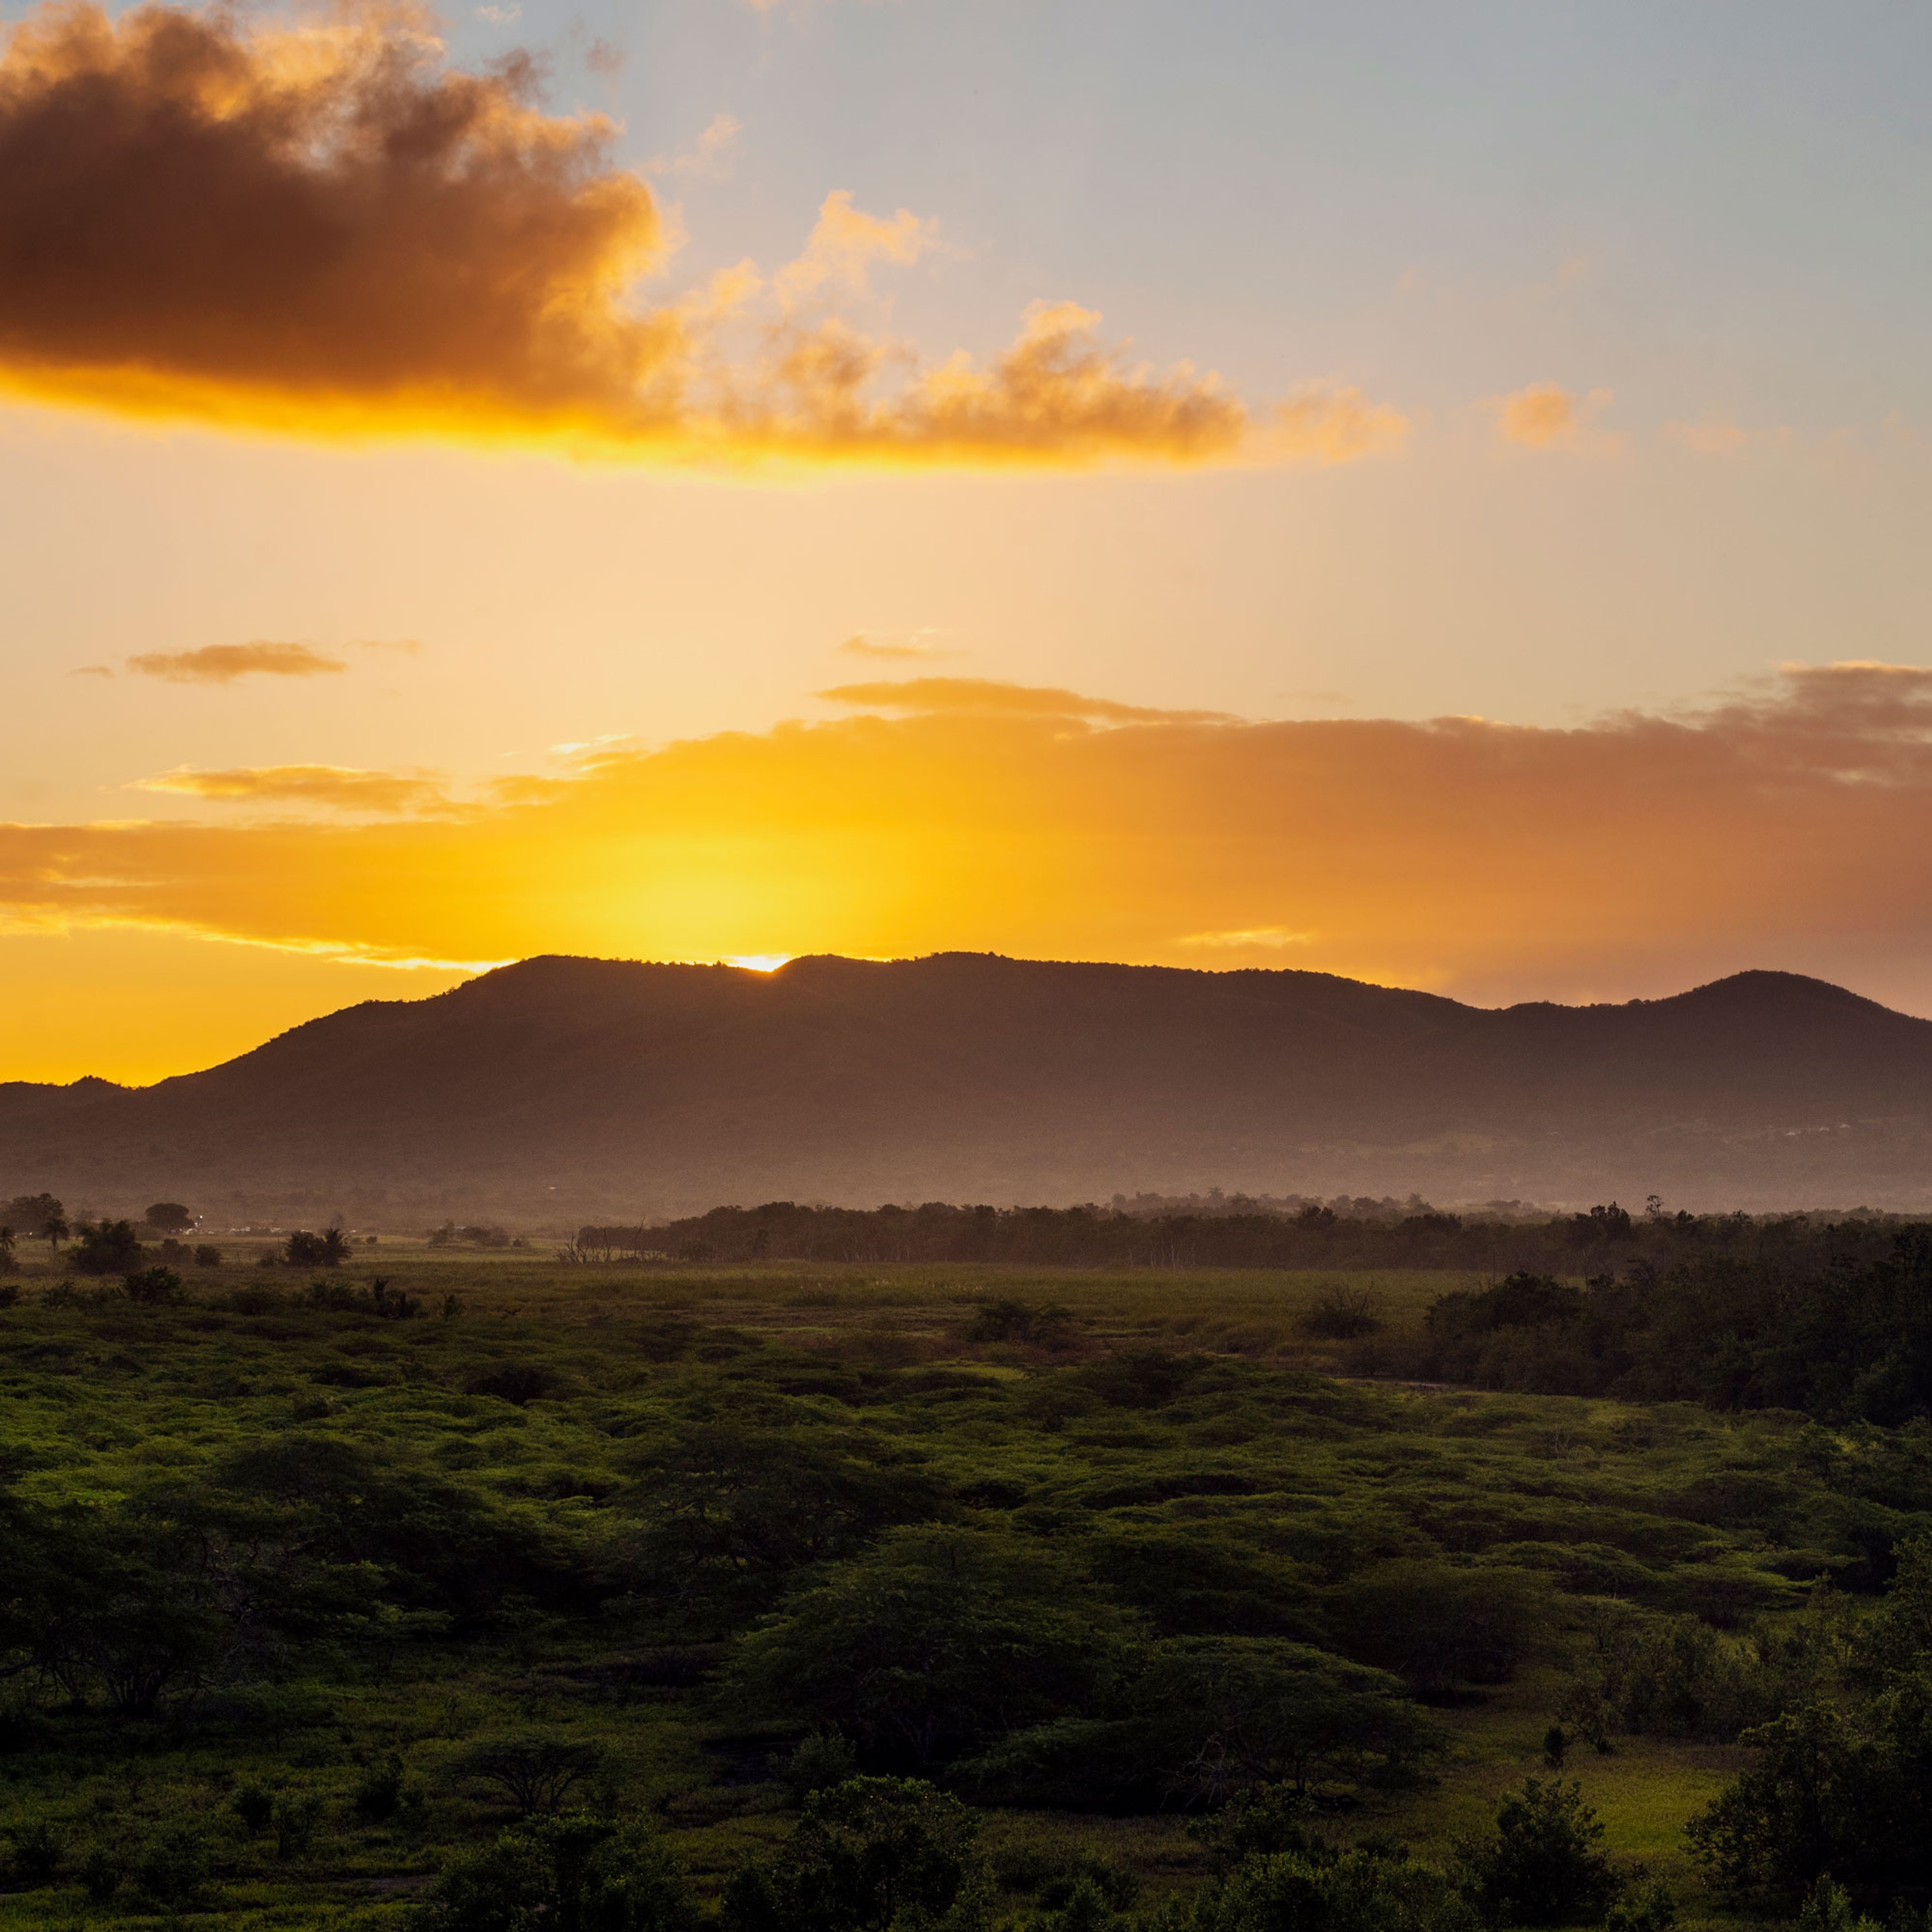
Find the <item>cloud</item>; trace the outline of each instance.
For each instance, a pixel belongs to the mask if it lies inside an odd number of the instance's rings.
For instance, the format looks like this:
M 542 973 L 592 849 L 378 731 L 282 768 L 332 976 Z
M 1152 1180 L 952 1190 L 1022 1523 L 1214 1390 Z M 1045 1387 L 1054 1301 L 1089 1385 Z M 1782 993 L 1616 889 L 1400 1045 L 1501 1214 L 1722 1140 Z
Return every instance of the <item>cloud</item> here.
M 88 665 L 76 668 L 68 674 L 73 676 L 111 679 L 116 675 L 112 668 L 106 665 Z
M 1316 935 L 1310 932 L 1289 931 L 1276 926 L 1183 935 L 1176 943 L 1181 946 L 1246 951 L 1256 949 L 1275 950 L 1310 944 Z
M 451 808 L 446 782 L 440 774 L 424 772 L 393 772 L 327 765 L 310 764 L 208 770 L 182 767 L 134 782 L 136 789 L 216 801 L 251 804 L 290 804 L 380 815 L 407 815 L 446 811 Z
M 1736 454 L 1752 440 L 1751 433 L 1726 418 L 1708 416 L 1694 420 L 1665 423 L 1661 432 L 1664 437 L 1698 454 L 1723 456 Z
M 1552 382 L 1534 383 L 1494 401 L 1498 434 L 1506 441 L 1538 450 L 1581 445 L 1590 420 L 1613 400 L 1613 392 L 1606 388 L 1593 389 L 1580 398 Z
M 596 113 L 548 114 L 534 103 L 537 63 L 514 55 L 476 74 L 457 70 L 410 0 L 353 0 L 290 24 L 230 10 L 140 4 L 115 18 L 82 0 L 49 0 L 13 28 L 0 61 L 0 388 L 49 404 L 313 438 L 430 437 L 672 464 L 992 466 L 1349 460 L 1398 443 L 1403 419 L 1346 389 L 1312 390 L 1256 410 L 1186 363 L 1158 372 L 1100 337 L 1098 315 L 1066 302 L 1035 304 L 1009 348 L 985 363 L 962 352 L 933 364 L 819 306 L 829 296 L 858 302 L 872 268 L 916 262 L 933 245 L 932 224 L 907 212 L 874 216 L 841 190 L 826 197 L 802 255 L 768 282 L 747 266 L 680 299 L 649 304 L 637 290 L 669 252 L 666 223 L 643 178 L 614 164 L 614 124 Z
M 873 216 L 856 208 L 849 190 L 829 193 L 820 206 L 818 220 L 801 256 L 779 270 L 773 280 L 782 298 L 790 305 L 817 292 L 834 278 L 854 289 L 864 289 L 869 268 L 875 261 L 910 266 L 937 243 L 937 224 L 902 208 L 890 219 Z
M 731 113 L 720 111 L 702 132 L 692 148 L 652 164 L 650 172 L 685 178 L 728 179 L 736 155 L 743 124 Z M 621 66 L 621 56 L 617 56 L 619 69 Z
M 926 661 L 958 654 L 932 641 L 931 634 L 923 632 L 898 640 L 881 640 L 862 633 L 848 637 L 837 647 L 841 654 L 874 659 L 904 661 Z
M 1492 999 L 1661 993 L 1754 964 L 1813 972 L 1932 1010 L 1932 668 L 1852 663 L 1792 668 L 1693 711 L 1618 714 L 1566 730 L 1459 719 L 1199 722 L 1062 692 L 998 692 L 973 704 L 935 702 L 936 680 L 886 688 L 895 704 L 926 683 L 922 707 L 644 746 L 602 746 L 556 778 L 446 817 L 291 818 L 274 799 L 209 806 L 244 821 L 0 826 L 0 921 L 19 931 L 128 926 L 359 959 L 484 960 L 548 951 L 705 959 L 749 952 L 898 956 L 957 947 L 1038 956 L 1309 968 Z
M 845 705 L 926 714 L 969 712 L 1082 720 L 1114 724 L 1232 722 L 1228 715 L 1205 711 L 1152 709 L 1095 698 L 1056 688 L 1023 686 L 994 680 L 926 676 L 908 680 L 852 683 L 817 692 L 822 699 Z
M 137 674 L 171 682 L 226 684 L 250 675 L 303 677 L 343 674 L 348 668 L 346 662 L 302 644 L 257 640 L 241 644 L 209 646 L 184 652 L 140 653 L 125 659 L 128 669 Z

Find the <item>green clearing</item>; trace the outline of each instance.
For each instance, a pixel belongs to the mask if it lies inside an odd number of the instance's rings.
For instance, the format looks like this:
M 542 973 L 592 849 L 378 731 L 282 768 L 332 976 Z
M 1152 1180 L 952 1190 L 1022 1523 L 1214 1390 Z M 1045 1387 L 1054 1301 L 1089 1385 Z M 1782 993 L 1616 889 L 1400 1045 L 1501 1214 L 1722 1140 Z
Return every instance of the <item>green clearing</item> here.
M 583 1760 L 567 1804 L 652 1818 L 710 1896 L 751 1851 L 780 1844 L 798 1816 L 786 1761 L 814 1727 L 855 1735 L 864 1768 L 932 1777 L 982 1809 L 1004 1919 L 1034 1923 L 1053 1880 L 1087 1852 L 1138 1875 L 1141 1912 L 1200 1885 L 1207 1868 L 1187 1816 L 1224 1791 L 1178 1778 L 1166 1738 L 1210 1665 L 1318 1652 L 1367 1716 L 1376 1668 L 1424 1684 L 1420 1753 L 1354 1732 L 1295 1766 L 1334 1840 L 1392 1837 L 1439 1861 L 1544 1762 L 1545 1731 L 1630 1620 L 1692 1619 L 1740 1652 L 1754 1627 L 1802 1622 L 1812 1580 L 1835 1574 L 1856 1617 L 1877 1547 L 1932 1526 L 1932 1496 L 1860 1475 L 1892 1456 L 1897 1432 L 1827 1432 L 1799 1416 L 1370 1382 L 1302 1324 L 1339 1288 L 1365 1292 L 1389 1337 L 1418 1334 L 1436 1297 L 1484 1282 L 1456 1271 L 1080 1271 L 953 1265 L 580 1265 L 524 1250 L 454 1251 L 387 1239 L 333 1271 L 258 1266 L 244 1242 L 217 1269 L 183 1269 L 187 1300 L 144 1304 L 82 1280 L 65 1306 L 41 1300 L 58 1278 L 33 1257 L 0 1322 L 0 1395 L 14 1496 L 47 1522 L 130 1525 L 98 1572 L 114 1603 L 33 1623 L 30 1538 L 15 1536 L 11 1671 L 0 1687 L 0 1833 L 47 1826 L 57 1846 L 52 1882 L 0 1895 L 0 1926 L 404 1927 L 442 1861 L 500 1830 L 518 1808 L 484 1762 L 491 1747 L 544 1745 Z M 1067 1670 L 1180 1672 L 1168 1704 L 1116 1722 L 1118 1690 L 1046 1690 L 1007 1704 L 980 1685 L 936 1716 L 930 1749 L 867 1725 L 864 1693 L 841 1680 L 806 1696 L 796 1663 L 747 1676 L 747 1633 L 892 1551 L 923 1563 L 944 1544 L 969 1609 L 980 1564 L 1112 1643 Z M 1688 1854 L 1682 1827 L 1751 1756 L 1737 1743 L 1662 1724 L 1568 1756 L 1615 1858 L 1667 1878 L 1688 1926 L 1744 1923 Z M 143 1888 L 143 1849 L 186 1825 L 208 1870 L 168 1909 L 165 1872 Z M 408 1319 L 313 1301 L 310 1282 L 356 1292 L 378 1275 L 418 1308 Z M 80 1882 L 90 1850 L 127 1874 L 104 1903 Z M 1088 1725 L 1015 1757 L 1002 1738 L 1054 1724 Z M 254 1786 L 274 1816 L 251 1832 L 238 1800 Z M 1446 1663 L 1428 1645 L 1454 1625 L 1461 1648 Z

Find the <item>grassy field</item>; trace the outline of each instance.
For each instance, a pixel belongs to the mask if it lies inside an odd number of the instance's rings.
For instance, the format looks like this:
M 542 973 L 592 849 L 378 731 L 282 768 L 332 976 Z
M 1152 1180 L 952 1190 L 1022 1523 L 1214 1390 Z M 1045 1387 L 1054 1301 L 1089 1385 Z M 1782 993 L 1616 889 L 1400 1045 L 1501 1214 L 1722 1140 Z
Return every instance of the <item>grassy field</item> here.
M 385 1466 L 430 1472 L 531 1533 L 590 1554 L 628 1545 L 640 1501 L 634 1450 L 696 1406 L 724 1419 L 769 1405 L 898 1444 L 958 1493 L 994 1480 L 1027 1499 L 1012 1519 L 1028 1536 L 1082 1551 L 1164 1537 L 1218 1537 L 1301 1579 L 1311 1600 L 1360 1564 L 1402 1555 L 1477 1564 L 1562 1542 L 1639 1551 L 1662 1591 L 1682 1562 L 1738 1579 L 1765 1605 L 1799 1601 L 1790 1549 L 1828 1537 L 1830 1498 L 1804 1490 L 1792 1418 L 1735 1421 L 1698 1411 L 1331 1381 L 1341 1357 L 1300 1324 L 1337 1286 L 1370 1291 L 1378 1317 L 1399 1330 L 1466 1276 L 1047 1272 L 970 1268 L 562 1265 L 542 1250 L 454 1250 L 387 1238 L 327 1279 L 352 1288 L 380 1275 L 422 1306 L 406 1321 L 310 1305 L 310 1271 L 260 1267 L 239 1241 L 219 1269 L 184 1270 L 186 1303 L 41 1304 L 57 1276 L 32 1258 L 0 1324 L 0 1412 L 19 1496 L 48 1505 L 114 1506 L 201 1479 L 245 1445 L 296 1438 L 350 1442 Z M 516 1594 L 460 1630 L 404 1613 L 387 1638 L 184 1680 L 150 1715 L 118 1718 L 13 1677 L 0 1760 L 0 1831 L 47 1820 L 68 1847 L 58 1882 L 0 1896 L 0 1927 L 158 1923 L 132 1888 L 90 1905 L 74 1873 L 87 1845 L 132 1847 L 175 1823 L 199 1822 L 213 1860 L 208 1888 L 178 1922 L 228 1928 L 399 1927 L 441 1858 L 508 1815 L 467 1769 L 479 1742 L 512 1728 L 600 1747 L 580 1798 L 653 1813 L 707 1883 L 789 1828 L 790 1796 L 772 1773 L 799 1725 L 721 1709 L 703 1672 L 686 1683 L 662 1666 L 670 1636 L 649 1600 L 578 1615 L 537 1595 Z M 1435 1856 L 1487 1821 L 1501 1792 L 1543 1768 L 1543 1736 L 1573 1664 L 1589 1652 L 1592 1598 L 1556 1593 L 1549 1623 L 1512 1681 L 1439 1702 L 1433 1776 L 1414 1789 L 1361 1792 L 1328 1828 L 1394 1835 Z M 1692 1925 L 1732 1923 L 1685 1855 L 1682 1826 L 1743 1761 L 1739 1748 L 1643 1736 L 1570 1759 L 1617 1857 L 1668 1876 Z M 1020 1916 L 1040 1878 L 1086 1848 L 1140 1874 L 1148 1900 L 1199 1879 L 1201 1857 L 1178 1813 L 1118 1816 L 994 1806 L 985 1838 Z M 1182 1394 L 1125 1408 L 1092 1396 L 1096 1368 L 1155 1347 L 1191 1362 Z M 999 1299 L 1069 1311 L 1053 1346 L 970 1338 L 980 1309 Z M 314 1814 L 305 1842 L 239 1824 L 236 1796 L 253 1784 Z M 358 1795 L 394 1764 L 400 1798 L 380 1817 Z M 542 1386 L 512 1399 L 482 1390 L 509 1369 L 537 1370 Z

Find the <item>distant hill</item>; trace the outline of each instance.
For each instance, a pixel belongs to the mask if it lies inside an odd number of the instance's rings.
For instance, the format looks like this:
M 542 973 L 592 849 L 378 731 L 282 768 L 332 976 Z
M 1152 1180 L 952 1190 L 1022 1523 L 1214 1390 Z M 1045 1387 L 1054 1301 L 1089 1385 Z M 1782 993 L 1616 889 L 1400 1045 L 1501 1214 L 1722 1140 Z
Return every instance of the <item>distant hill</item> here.
M 452 1214 L 552 1226 L 784 1198 L 857 1204 L 922 1199 L 1063 1203 L 1143 1190 L 1421 1195 L 1443 1203 L 1514 1198 L 1576 1203 L 1661 1193 L 1672 1207 L 1932 1206 L 1932 1025 L 1810 978 L 1752 971 L 1660 1000 L 1574 1008 L 1535 1003 L 1496 1011 L 1306 971 L 1208 972 L 948 954 L 892 963 L 804 957 L 776 972 L 549 957 L 524 961 L 424 1000 L 364 1003 L 297 1028 L 226 1064 L 150 1086 L 0 1084 L 0 1192 L 51 1188 L 74 1207 L 123 1210 L 159 1197 L 189 1200 L 219 1223 L 262 1214 L 408 1226 Z

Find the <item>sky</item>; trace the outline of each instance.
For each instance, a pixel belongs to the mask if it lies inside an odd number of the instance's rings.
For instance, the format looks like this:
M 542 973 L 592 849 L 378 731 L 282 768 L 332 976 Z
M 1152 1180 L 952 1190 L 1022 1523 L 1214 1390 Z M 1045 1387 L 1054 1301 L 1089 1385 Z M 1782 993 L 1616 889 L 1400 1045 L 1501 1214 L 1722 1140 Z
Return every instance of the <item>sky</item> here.
M 421 997 L 533 952 L 694 959 L 941 950 L 1340 972 L 1489 1004 L 1654 998 L 1748 967 L 1805 971 L 1932 1016 L 1932 545 L 1931 257 L 1923 242 L 1932 13 L 1898 4 L 1193 4 L 1087 0 L 524 0 L 434 14 L 349 0 L 324 12 L 9 5 L 0 68 L 0 541 L 8 751 L 0 765 L 0 1078 L 151 1080 L 213 1063 L 356 1000 Z

